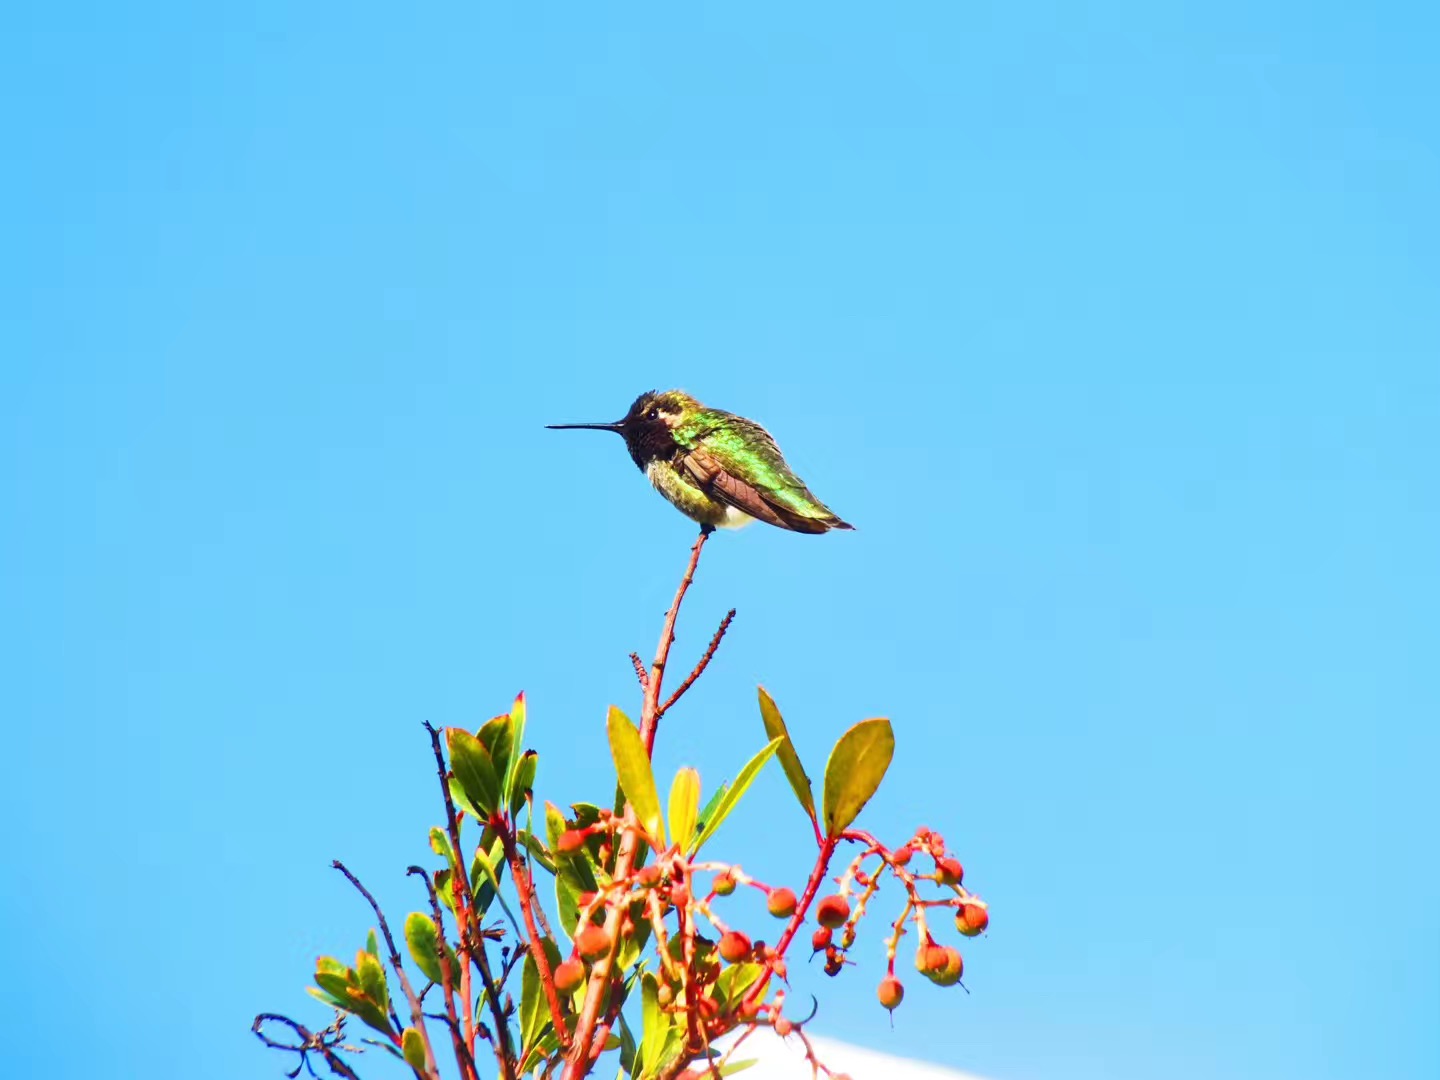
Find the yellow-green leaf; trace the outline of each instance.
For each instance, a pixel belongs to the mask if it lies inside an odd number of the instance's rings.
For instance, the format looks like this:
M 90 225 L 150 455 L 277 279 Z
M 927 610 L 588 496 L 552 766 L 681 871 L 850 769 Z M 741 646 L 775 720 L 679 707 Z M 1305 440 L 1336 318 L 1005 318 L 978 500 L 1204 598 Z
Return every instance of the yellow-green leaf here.
M 376 1003 L 382 1011 L 388 1007 L 389 999 L 384 969 L 379 959 L 367 950 L 362 950 L 357 953 L 356 971 L 359 985 L 367 997 Z
M 425 1074 L 426 1068 L 424 1042 L 419 1031 L 412 1027 L 406 1027 L 402 1034 L 402 1053 L 407 1064 L 420 1073 Z
M 760 687 L 758 692 L 761 715 L 767 735 L 772 739 L 779 738 L 783 740 L 777 754 L 787 778 L 802 807 L 813 822 L 816 814 L 811 782 L 801 763 L 782 717 L 772 698 L 764 688 Z
M 404 926 L 404 934 L 409 951 L 418 968 L 432 982 L 438 984 L 442 983 L 442 974 L 438 953 L 438 937 L 432 917 L 420 912 L 412 912 L 407 916 Z
M 648 755 L 638 730 L 621 710 L 611 705 L 607 718 L 608 735 L 613 758 L 620 784 L 641 825 L 659 851 L 665 848 L 665 831 L 656 784 Z
M 849 827 L 878 788 L 888 768 L 894 752 L 894 736 L 889 720 L 877 718 L 862 721 L 853 726 L 838 740 L 826 766 L 823 798 L 825 834 L 833 838 Z
M 717 1001 L 724 1008 L 736 1005 L 764 972 L 765 968 L 761 964 L 750 962 L 728 965 L 717 978 L 715 996 Z
M 701 786 L 699 773 L 694 769 L 686 767 L 678 771 L 673 782 L 669 799 L 669 820 L 672 841 L 682 852 L 687 851 L 695 833 L 699 809 L 699 801 Z
M 717 830 L 751 785 L 761 769 L 777 751 L 784 739 L 776 738 L 753 757 L 742 769 L 704 825 L 693 846 L 697 851 Z
M 453 864 L 454 860 L 454 853 L 447 834 L 441 827 L 431 827 L 429 834 L 429 841 L 432 851 L 437 855 L 446 859 L 448 863 Z

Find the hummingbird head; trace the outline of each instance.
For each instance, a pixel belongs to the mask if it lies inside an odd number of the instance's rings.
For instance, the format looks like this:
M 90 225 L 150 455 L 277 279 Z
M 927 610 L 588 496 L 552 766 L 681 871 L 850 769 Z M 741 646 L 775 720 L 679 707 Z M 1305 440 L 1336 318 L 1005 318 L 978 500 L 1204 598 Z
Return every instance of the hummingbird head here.
M 613 423 L 598 423 L 547 425 L 550 429 L 582 429 L 612 431 L 622 435 L 633 460 L 643 471 L 652 460 L 669 457 L 675 450 L 673 431 L 700 407 L 696 400 L 678 390 L 660 392 L 649 391 L 637 397 L 623 418 Z

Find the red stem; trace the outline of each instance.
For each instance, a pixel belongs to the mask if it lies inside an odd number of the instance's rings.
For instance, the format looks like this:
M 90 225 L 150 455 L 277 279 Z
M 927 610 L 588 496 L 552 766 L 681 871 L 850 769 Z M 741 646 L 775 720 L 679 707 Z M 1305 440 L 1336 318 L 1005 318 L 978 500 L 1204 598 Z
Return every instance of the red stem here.
M 563 1080 L 580 1080 L 590 1072 L 597 1053 L 593 1042 L 620 943 L 619 930 L 624 904 L 611 904 L 607 913 L 605 928 L 611 942 L 610 953 L 596 961 L 591 970 L 584 1001 L 563 1075 Z M 702 550 L 711 530 L 703 527 L 692 548 L 686 570 L 665 618 L 643 698 L 640 731 L 648 755 L 652 752 L 659 719 L 659 702 L 664 673 L 674 635 L 675 622 L 685 595 L 693 579 Z M 625 829 L 621 839 L 612 880 L 617 882 L 626 880 L 632 872 L 643 841 L 633 809 L 627 805 Z
M 528 870 L 518 852 L 513 831 L 506 821 L 497 825 L 529 935 L 529 952 L 534 960 L 547 1001 L 556 1033 L 561 1045 L 568 1048 L 570 1041 L 569 1032 L 560 1005 L 548 956 L 535 919 L 535 894 Z

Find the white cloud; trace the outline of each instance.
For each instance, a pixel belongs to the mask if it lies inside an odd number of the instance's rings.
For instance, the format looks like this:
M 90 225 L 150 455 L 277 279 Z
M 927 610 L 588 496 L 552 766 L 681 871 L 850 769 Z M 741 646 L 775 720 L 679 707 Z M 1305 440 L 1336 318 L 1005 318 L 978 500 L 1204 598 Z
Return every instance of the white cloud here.
M 818 1057 L 831 1071 L 848 1073 L 855 1080 L 982 1080 L 975 1075 L 928 1063 L 911 1061 L 817 1036 L 807 1035 Z M 806 1059 L 803 1046 L 798 1038 L 780 1040 L 770 1029 L 758 1029 L 734 1052 L 732 1062 L 755 1057 L 757 1064 L 736 1075 L 738 1080 L 811 1080 L 812 1070 Z

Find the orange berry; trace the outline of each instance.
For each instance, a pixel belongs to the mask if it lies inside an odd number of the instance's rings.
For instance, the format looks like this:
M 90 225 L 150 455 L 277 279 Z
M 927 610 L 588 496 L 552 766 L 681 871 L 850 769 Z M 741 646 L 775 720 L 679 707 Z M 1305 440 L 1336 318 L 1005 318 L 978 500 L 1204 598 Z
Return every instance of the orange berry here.
M 985 930 L 988 926 L 988 909 L 982 905 L 970 903 L 965 903 L 956 914 L 956 926 L 960 933 L 968 937 L 976 936 Z
M 816 917 L 818 922 L 823 926 L 832 928 L 841 926 L 849 919 L 851 912 L 850 904 L 844 896 L 837 894 L 823 898 L 817 907 Z
M 963 879 L 963 866 L 958 860 L 951 857 L 945 857 L 937 860 L 937 873 L 940 884 L 945 885 L 959 885 Z
M 603 927 L 591 925 L 580 930 L 575 939 L 576 951 L 585 959 L 592 962 L 608 955 L 611 945 L 610 935 L 605 931 Z
M 730 872 L 726 871 L 718 875 L 713 882 L 713 890 L 717 896 L 728 896 L 734 892 L 737 884 L 735 878 Z
M 749 956 L 752 951 L 752 943 L 748 936 L 741 932 L 735 931 L 729 931 L 722 935 L 719 944 L 719 952 L 723 959 L 730 963 L 737 963 Z
M 769 913 L 778 918 L 787 918 L 793 915 L 797 904 L 796 896 L 792 890 L 783 887 L 771 890 L 768 899 L 768 907 Z
M 886 977 L 880 982 L 877 993 L 878 998 L 883 1007 L 892 1011 L 902 1002 L 904 994 L 904 988 L 898 979 L 892 975 Z
M 585 977 L 584 966 L 578 958 L 572 957 L 560 963 L 553 972 L 556 989 L 561 993 L 568 994 L 579 988 L 583 984 Z
M 930 980 L 940 986 L 951 986 L 958 982 L 963 972 L 963 960 L 959 951 L 949 946 L 938 949 L 941 954 L 940 963 L 925 973 Z

